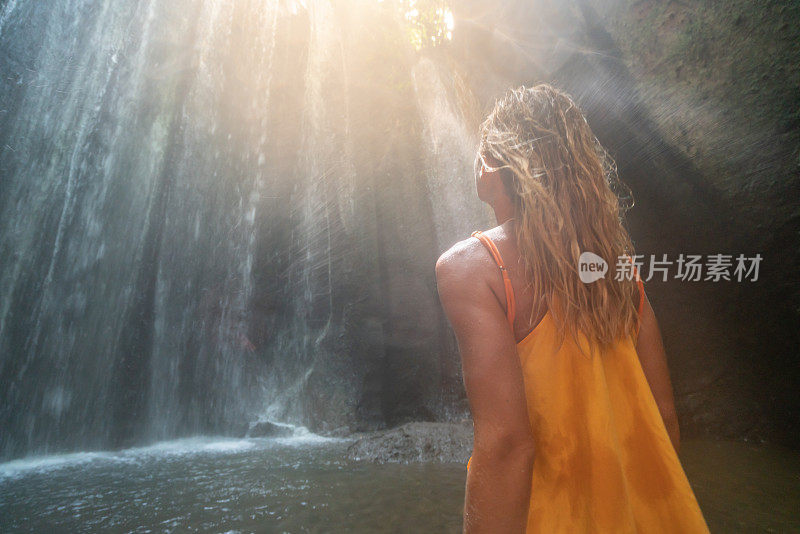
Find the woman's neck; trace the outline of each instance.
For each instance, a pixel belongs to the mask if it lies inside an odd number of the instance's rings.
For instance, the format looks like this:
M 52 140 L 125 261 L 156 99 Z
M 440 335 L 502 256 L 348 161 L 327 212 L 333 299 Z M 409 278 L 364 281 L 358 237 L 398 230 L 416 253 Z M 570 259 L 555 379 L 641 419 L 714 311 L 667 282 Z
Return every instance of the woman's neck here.
M 501 225 L 515 216 L 514 204 L 510 196 L 499 181 L 495 183 L 495 190 L 488 195 L 492 198 L 485 200 L 493 210 L 498 225 Z
M 514 218 L 513 206 L 508 203 L 502 202 L 498 202 L 496 205 L 492 206 L 495 216 L 498 225 L 502 225 L 509 220 Z

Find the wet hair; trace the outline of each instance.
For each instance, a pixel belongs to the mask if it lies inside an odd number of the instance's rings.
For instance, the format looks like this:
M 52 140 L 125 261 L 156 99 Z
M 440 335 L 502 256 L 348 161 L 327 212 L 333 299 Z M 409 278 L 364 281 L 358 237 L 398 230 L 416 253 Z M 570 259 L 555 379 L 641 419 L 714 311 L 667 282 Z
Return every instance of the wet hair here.
M 618 177 L 614 160 L 594 135 L 584 115 L 569 95 L 544 82 L 531 87 L 521 86 L 510 90 L 499 99 L 480 127 L 480 141 L 475 166 L 477 173 L 482 165 L 490 170 L 499 170 L 513 203 L 517 243 L 526 277 L 535 295 L 543 300 L 558 328 L 560 343 L 568 332 L 577 343 L 581 332 L 602 349 L 610 346 L 622 336 L 633 335 L 638 327 L 638 290 L 635 279 L 616 280 L 614 274 L 618 257 L 634 255 L 634 247 L 624 224 L 624 213 L 634 205 L 631 191 Z M 581 253 L 587 251 L 595 253 L 608 263 L 607 276 L 591 283 L 585 283 L 580 280 L 578 263 Z M 498 167 L 487 165 L 487 155 L 500 163 Z M 531 325 L 536 307 L 535 302 L 528 317 Z

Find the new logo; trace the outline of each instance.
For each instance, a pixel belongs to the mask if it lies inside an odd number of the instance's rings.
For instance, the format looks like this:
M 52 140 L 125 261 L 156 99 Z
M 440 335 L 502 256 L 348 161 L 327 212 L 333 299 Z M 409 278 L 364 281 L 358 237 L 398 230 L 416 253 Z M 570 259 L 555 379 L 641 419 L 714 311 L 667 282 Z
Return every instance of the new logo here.
M 603 258 L 591 252 L 586 251 L 581 254 L 579 258 L 578 265 L 579 275 L 582 282 L 587 283 L 591 283 L 601 278 L 604 278 L 608 270 L 608 264 Z

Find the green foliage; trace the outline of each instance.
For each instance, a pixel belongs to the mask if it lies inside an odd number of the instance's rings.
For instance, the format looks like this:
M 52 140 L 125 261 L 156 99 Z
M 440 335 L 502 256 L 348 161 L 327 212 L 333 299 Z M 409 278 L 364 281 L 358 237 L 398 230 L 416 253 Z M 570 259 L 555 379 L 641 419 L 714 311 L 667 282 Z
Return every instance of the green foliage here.
M 451 39 L 453 27 L 453 18 L 449 0 L 399 0 L 399 8 L 405 22 L 407 38 L 414 46 L 418 50 L 442 45 Z

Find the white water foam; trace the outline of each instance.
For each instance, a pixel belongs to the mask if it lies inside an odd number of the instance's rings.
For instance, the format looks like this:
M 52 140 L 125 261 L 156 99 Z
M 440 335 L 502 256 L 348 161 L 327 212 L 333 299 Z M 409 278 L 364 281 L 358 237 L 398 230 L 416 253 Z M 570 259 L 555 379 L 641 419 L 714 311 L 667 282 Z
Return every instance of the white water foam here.
M 310 432 L 306 427 L 292 427 L 295 435 L 283 437 L 245 438 L 240 439 L 216 436 L 202 436 L 183 438 L 155 443 L 151 445 L 115 451 L 92 451 L 28 457 L 14 460 L 0 464 L 0 482 L 25 476 L 29 474 L 43 473 L 86 464 L 95 464 L 104 462 L 129 464 L 151 459 L 196 454 L 230 454 L 250 450 L 268 448 L 275 445 L 295 447 L 347 441 L 347 438 L 326 437 Z

